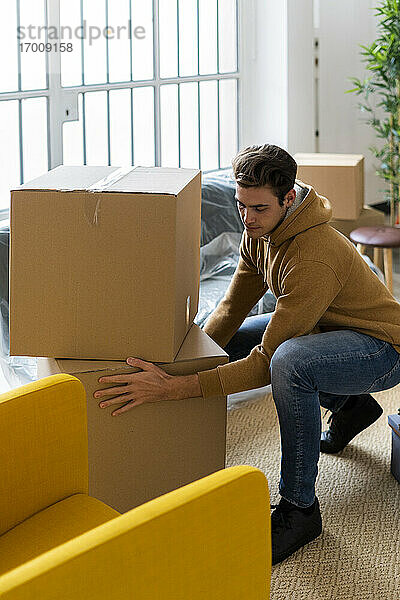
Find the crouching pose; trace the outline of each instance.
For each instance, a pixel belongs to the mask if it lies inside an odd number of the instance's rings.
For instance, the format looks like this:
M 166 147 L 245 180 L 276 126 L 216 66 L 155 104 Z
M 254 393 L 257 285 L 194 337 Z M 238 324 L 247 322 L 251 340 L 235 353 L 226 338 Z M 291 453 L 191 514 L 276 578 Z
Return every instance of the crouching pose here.
M 322 522 L 315 486 L 320 451 L 334 453 L 343 449 L 354 436 L 374 422 L 383 411 L 370 394 L 393 387 L 400 382 L 400 305 L 366 263 L 349 240 L 329 225 L 331 211 L 330 202 L 309 185 L 296 179 L 297 164 L 284 149 L 271 145 L 244 148 L 232 161 L 236 185 L 237 206 L 244 225 L 238 265 L 224 297 L 206 322 L 204 330 L 231 355 L 228 364 L 190 376 L 169 376 L 158 366 L 135 359 L 127 359 L 129 363 L 141 367 L 144 371 L 126 376 L 126 404 L 118 413 L 144 402 L 235 393 L 271 384 L 280 424 L 282 458 L 279 488 L 281 499 L 272 514 L 272 558 L 275 565 L 321 534 Z M 270 314 L 245 318 L 269 287 L 277 299 L 275 311 Z M 320 405 L 332 411 L 329 430 L 321 434 Z M 121 403 L 120 396 L 103 404 Z M 101 395 L 116 395 L 111 387 Z

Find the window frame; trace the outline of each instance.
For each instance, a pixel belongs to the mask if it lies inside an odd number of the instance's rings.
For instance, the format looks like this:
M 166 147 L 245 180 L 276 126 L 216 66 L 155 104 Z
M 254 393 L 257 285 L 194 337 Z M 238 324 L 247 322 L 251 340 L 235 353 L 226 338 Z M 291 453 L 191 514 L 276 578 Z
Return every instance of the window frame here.
M 161 124 L 160 89 L 162 85 L 178 84 L 178 124 L 180 115 L 179 98 L 180 84 L 197 81 L 199 109 L 198 113 L 199 149 L 199 169 L 201 169 L 200 82 L 205 81 L 217 81 L 218 139 L 218 166 L 208 171 L 214 171 L 221 168 L 220 153 L 221 146 L 220 129 L 220 81 L 225 79 L 236 80 L 236 140 L 237 150 L 240 146 L 242 117 L 241 112 L 241 54 L 240 50 L 242 42 L 241 17 L 243 8 L 239 0 L 235 0 L 237 34 L 236 43 L 236 71 L 219 74 L 218 4 L 217 0 L 217 72 L 213 74 L 184 76 L 179 76 L 179 56 L 178 60 L 178 77 L 160 78 L 160 52 L 158 31 L 159 9 L 159 0 L 152 0 L 153 12 L 153 79 L 134 81 L 76 85 L 62 87 L 61 82 L 61 56 L 59 52 L 46 53 L 46 88 L 26 91 L 21 90 L 21 51 L 18 43 L 18 91 L 0 93 L 0 101 L 17 100 L 19 107 L 19 145 L 20 167 L 20 183 L 24 182 L 23 152 L 22 101 L 29 98 L 45 97 L 47 102 L 47 120 L 48 166 L 49 170 L 63 163 L 63 126 L 65 122 L 79 120 L 78 107 L 78 97 L 80 93 L 126 89 L 133 89 L 143 87 L 154 87 L 154 132 L 155 166 L 161 166 Z M 60 27 L 60 0 L 44 0 L 45 18 L 48 27 Z M 9 218 L 9 208 L 0 209 L 0 221 Z M 19 22 L 20 0 L 16 0 L 17 16 L 17 26 Z M 179 124 L 178 126 L 179 167 L 181 150 Z M 199 33 L 199 0 L 197 0 L 197 30 Z M 108 139 L 110 139 L 110 128 L 108 123 Z M 177 27 L 179 53 L 179 29 Z M 179 12 L 179 0 L 177 0 L 177 8 Z M 109 0 L 106 0 L 107 9 Z M 110 163 L 110 154 L 107 161 Z

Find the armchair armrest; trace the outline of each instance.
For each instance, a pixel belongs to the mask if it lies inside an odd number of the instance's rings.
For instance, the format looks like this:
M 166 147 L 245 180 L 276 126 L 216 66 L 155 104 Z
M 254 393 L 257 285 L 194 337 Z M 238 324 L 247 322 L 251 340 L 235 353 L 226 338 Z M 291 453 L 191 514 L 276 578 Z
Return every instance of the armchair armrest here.
M 221 600 L 265 600 L 269 595 L 271 564 L 270 511 L 268 486 L 264 474 L 258 469 L 244 465 L 224 469 L 157 498 L 107 522 L 32 560 L 0 577 L 0 596 L 5 600 L 51 599 L 70 600 L 91 598 L 113 600 L 132 597 L 136 600 Z
M 0 535 L 25 519 L 60 500 L 75 493 L 88 493 L 87 428 L 86 401 L 84 388 L 80 381 L 72 376 L 63 374 L 50 376 L 14 389 L 0 395 Z

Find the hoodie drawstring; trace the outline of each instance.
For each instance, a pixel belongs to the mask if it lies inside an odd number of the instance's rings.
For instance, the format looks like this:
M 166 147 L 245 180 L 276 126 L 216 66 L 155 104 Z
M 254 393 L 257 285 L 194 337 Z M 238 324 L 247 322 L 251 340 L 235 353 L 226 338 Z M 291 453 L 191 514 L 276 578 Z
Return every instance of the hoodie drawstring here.
M 264 283 L 267 285 L 266 277 L 267 271 L 268 262 L 270 249 L 271 241 L 270 243 L 270 238 L 268 238 L 267 249 L 267 251 L 264 265 L 265 279 Z
M 270 237 L 268 237 L 267 242 L 267 251 L 265 255 L 264 264 L 264 269 L 262 269 L 261 264 L 260 240 L 258 240 L 257 257 L 257 270 L 258 274 L 262 274 L 263 276 L 263 280 L 264 286 L 267 286 L 267 268 L 269 256 L 271 241 L 270 242 Z

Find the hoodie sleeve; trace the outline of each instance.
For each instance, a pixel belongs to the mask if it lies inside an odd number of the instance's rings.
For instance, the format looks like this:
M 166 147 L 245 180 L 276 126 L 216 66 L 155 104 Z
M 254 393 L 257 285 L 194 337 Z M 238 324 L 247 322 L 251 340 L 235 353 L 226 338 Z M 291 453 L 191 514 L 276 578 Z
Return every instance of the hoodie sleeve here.
M 198 374 L 203 397 L 229 394 L 264 386 L 270 384 L 270 362 L 275 351 L 285 340 L 309 334 L 315 327 L 342 287 L 340 282 L 332 268 L 324 263 L 312 260 L 306 260 L 289 267 L 282 277 L 281 294 L 278 298 L 275 311 L 269 322 L 262 339 L 261 344 L 252 349 L 248 357 L 218 367 Z
M 240 246 L 240 253 L 238 265 L 223 299 L 220 302 L 209 317 L 203 329 L 211 338 L 223 348 L 227 344 L 243 322 L 249 312 L 265 293 L 269 287 L 263 282 L 263 277 L 254 263 L 247 247 L 246 239 L 244 233 Z

